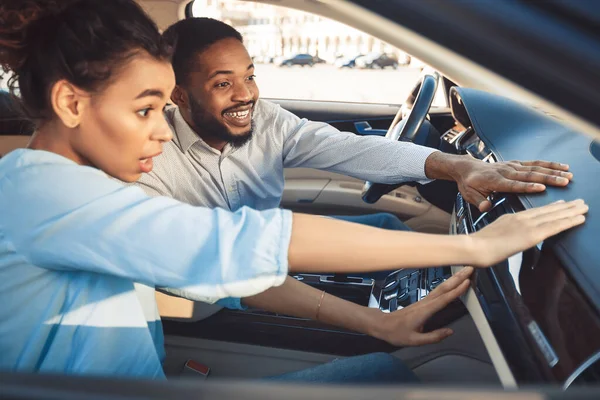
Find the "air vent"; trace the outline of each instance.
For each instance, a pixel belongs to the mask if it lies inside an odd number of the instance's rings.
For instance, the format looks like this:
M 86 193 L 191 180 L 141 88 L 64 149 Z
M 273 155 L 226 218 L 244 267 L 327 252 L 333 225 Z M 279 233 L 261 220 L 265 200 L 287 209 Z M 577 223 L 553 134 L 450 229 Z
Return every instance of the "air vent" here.
M 454 129 L 449 129 L 442 137 L 442 139 L 451 144 L 453 144 L 456 140 L 463 132 L 458 131 Z

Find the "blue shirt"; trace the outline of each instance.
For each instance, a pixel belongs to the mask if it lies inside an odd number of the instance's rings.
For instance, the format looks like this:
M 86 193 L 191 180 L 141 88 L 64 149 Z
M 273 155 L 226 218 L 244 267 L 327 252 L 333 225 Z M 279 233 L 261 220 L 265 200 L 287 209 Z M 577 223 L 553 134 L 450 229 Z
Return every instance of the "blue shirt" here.
M 247 297 L 283 283 L 287 273 L 287 254 L 291 233 L 291 212 L 278 209 L 259 211 L 243 208 L 234 213 L 191 206 L 166 197 L 148 197 L 141 189 L 120 184 L 97 169 L 81 166 L 59 155 L 43 151 L 22 149 L 11 152 L 0 161 L 0 368 L 16 371 L 133 376 L 152 378 L 165 378 L 161 367 L 163 339 L 159 321 L 149 321 L 148 311 L 156 308 L 152 293 L 155 286 L 174 288 L 187 298 L 208 302 L 230 297 Z

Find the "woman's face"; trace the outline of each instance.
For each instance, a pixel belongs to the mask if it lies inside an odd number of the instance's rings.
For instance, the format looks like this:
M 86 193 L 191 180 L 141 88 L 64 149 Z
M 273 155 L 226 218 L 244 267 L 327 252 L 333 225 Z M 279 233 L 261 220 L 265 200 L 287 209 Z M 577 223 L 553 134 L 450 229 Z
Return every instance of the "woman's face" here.
M 163 115 L 163 110 L 176 83 L 170 62 L 157 60 L 144 53 L 135 56 L 112 77 L 111 83 L 99 93 L 92 95 L 82 115 L 76 134 L 72 135 L 71 145 L 76 152 L 91 165 L 122 181 L 131 182 L 135 181 L 144 173 L 151 172 L 153 164 L 152 158 L 162 153 L 162 144 L 172 139 L 172 133 Z

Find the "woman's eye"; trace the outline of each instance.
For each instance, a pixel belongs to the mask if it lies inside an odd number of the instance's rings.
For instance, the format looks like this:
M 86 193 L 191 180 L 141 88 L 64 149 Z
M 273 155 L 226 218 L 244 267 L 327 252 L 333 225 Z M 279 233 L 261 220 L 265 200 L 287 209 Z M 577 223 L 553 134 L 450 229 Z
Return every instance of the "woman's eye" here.
M 149 107 L 138 111 L 137 110 L 137 114 L 141 116 L 142 117 L 147 117 L 149 113 L 149 112 L 153 109 Z
M 252 75 L 247 78 L 247 79 L 251 81 L 254 81 L 256 77 L 256 75 Z

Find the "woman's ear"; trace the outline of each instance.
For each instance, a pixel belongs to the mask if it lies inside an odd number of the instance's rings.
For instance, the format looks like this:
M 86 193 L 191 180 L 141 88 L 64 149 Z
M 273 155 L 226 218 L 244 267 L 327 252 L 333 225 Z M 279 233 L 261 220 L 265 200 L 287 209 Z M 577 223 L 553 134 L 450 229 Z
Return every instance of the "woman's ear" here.
M 50 100 L 54 112 L 66 127 L 75 128 L 80 124 L 83 112 L 88 103 L 90 98 L 88 94 L 67 81 L 63 79 L 56 82 L 52 87 Z

